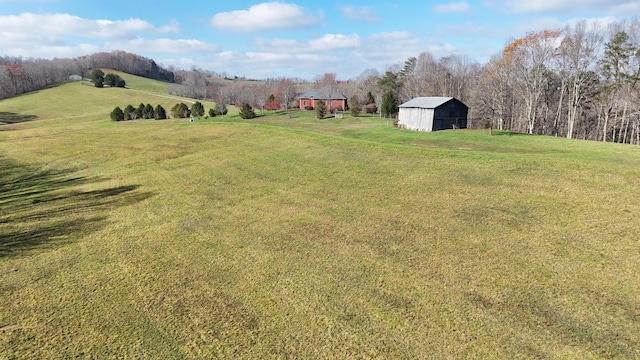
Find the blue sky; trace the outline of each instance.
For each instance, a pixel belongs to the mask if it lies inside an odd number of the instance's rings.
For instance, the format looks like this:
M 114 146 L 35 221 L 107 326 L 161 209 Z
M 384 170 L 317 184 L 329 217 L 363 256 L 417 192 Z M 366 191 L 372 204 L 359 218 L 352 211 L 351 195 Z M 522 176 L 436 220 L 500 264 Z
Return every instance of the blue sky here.
M 286 76 L 310 79 L 326 72 L 336 73 L 339 79 L 352 79 L 368 69 L 382 70 L 426 51 L 438 58 L 450 55 L 466 56 L 482 63 L 501 50 L 508 41 L 542 29 L 560 29 L 566 24 L 584 19 L 604 25 L 640 13 L 640 0 L 500 0 L 405 1 L 377 0 L 312 1 L 300 0 L 264 1 L 138 0 L 0 0 L 0 55 L 44 58 L 73 57 L 104 51 L 124 50 L 152 58 L 162 65 L 185 69 L 195 67 L 233 75 L 261 78 Z

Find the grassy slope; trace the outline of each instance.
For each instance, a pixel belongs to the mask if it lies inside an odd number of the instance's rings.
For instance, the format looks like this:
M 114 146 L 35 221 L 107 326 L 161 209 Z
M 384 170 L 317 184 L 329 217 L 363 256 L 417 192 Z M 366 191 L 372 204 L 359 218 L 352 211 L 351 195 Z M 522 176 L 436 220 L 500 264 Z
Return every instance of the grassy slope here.
M 640 153 L 636 147 L 501 133 L 492 137 L 477 131 L 447 131 L 430 134 L 392 130 L 379 118 L 315 121 L 311 112 L 245 121 L 233 116 L 191 123 L 182 120 L 115 123 L 106 120 L 113 106 L 161 101 L 121 89 L 97 89 L 75 82 L 0 103 L 0 112 L 38 116 L 38 121 L 0 127 L 0 145 L 0 329 L 0 357 L 37 358 L 63 357 L 200 358 L 204 357 L 265 358 L 272 357 L 329 358 L 632 358 L 640 356 L 639 232 L 637 179 L 640 174 Z M 77 110 L 64 109 L 70 98 L 76 100 Z

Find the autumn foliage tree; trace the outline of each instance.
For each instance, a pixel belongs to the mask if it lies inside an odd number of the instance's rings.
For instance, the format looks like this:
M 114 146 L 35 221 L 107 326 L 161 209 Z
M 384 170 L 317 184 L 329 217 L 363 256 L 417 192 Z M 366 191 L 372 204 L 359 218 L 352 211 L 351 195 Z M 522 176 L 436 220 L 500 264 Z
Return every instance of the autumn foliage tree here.
M 561 33 L 559 30 L 542 30 L 544 31 L 528 33 L 525 37 L 514 40 L 504 48 L 502 53 L 503 59 L 503 65 L 507 67 L 514 75 L 515 88 L 525 103 L 524 111 L 521 116 L 526 127 L 526 131 L 531 134 L 534 132 L 537 115 L 536 110 L 541 99 L 548 79 L 545 73 L 547 69 L 546 63 L 555 55 L 555 45 Z

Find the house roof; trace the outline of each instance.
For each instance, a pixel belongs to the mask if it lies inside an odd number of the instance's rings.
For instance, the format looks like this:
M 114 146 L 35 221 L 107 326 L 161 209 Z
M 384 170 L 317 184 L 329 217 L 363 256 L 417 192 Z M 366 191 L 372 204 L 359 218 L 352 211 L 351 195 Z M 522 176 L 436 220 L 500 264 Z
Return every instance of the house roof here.
M 303 99 L 308 98 L 321 99 L 325 99 L 326 97 L 321 91 L 320 89 L 312 89 L 308 91 L 298 95 L 298 98 L 302 98 Z M 333 100 L 345 100 L 347 99 L 344 95 L 339 93 L 336 91 L 334 91 L 331 96 L 332 101 Z
M 401 108 L 426 108 L 430 109 L 435 108 L 455 98 L 451 97 L 417 97 L 404 103 L 399 106 Z

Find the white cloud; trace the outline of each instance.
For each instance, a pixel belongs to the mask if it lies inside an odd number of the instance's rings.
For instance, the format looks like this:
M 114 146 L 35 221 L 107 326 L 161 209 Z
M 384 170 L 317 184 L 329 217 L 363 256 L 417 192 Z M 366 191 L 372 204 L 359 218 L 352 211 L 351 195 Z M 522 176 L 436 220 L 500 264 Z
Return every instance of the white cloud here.
M 359 7 L 349 6 L 341 6 L 340 9 L 342 16 L 347 19 L 351 20 L 369 22 L 378 22 L 382 20 L 377 16 L 373 8 L 366 6 Z
M 240 32 L 250 32 L 280 29 L 294 29 L 307 28 L 316 25 L 323 17 L 321 13 L 316 15 L 305 13 L 302 8 L 295 4 L 291 4 L 278 2 L 270 2 L 268 3 L 263 3 L 252 6 L 247 10 L 237 10 L 215 14 L 211 19 L 211 25 L 215 28 Z
M 406 31 L 396 31 L 394 32 L 386 32 L 376 33 L 365 39 L 363 46 L 353 53 L 355 56 L 368 62 L 367 68 L 375 67 L 379 68 L 389 66 L 399 62 L 404 62 L 408 57 L 415 56 L 426 50 L 426 45 L 420 41 L 417 37 Z
M 94 53 L 102 50 L 100 47 L 92 44 L 81 43 L 74 46 L 63 45 L 47 45 L 25 46 L 15 45 L 7 48 L 7 49 L 3 55 L 9 56 L 22 57 L 47 58 L 69 58 Z
M 254 45 L 264 51 L 272 52 L 276 51 L 286 53 L 314 53 L 319 52 L 340 50 L 357 48 L 361 46 L 360 37 L 356 34 L 351 35 L 337 34 L 327 34 L 322 37 L 304 41 L 303 40 L 283 39 L 273 39 L 269 40 L 258 38 L 254 41 Z
M 204 53 L 218 51 L 219 47 L 214 45 L 208 44 L 198 40 L 192 39 L 170 39 L 166 38 L 150 39 L 136 38 L 136 39 L 112 42 L 107 43 L 104 47 L 111 49 L 118 49 L 134 53 L 172 53 L 176 54 L 193 53 Z
M 635 12 L 640 11 L 640 3 L 636 0 L 583 0 L 578 2 L 574 0 L 541 0 L 533 1 L 511 0 L 487 0 L 484 5 L 497 9 L 505 9 L 509 12 L 516 13 L 542 13 L 559 12 L 567 14 L 585 10 L 594 11 L 603 14 L 622 14 L 627 15 Z
M 15 33 L 46 34 L 49 36 L 74 35 L 92 39 L 116 39 L 135 38 L 139 33 L 160 34 L 173 33 L 179 31 L 179 24 L 173 21 L 163 27 L 157 28 L 152 24 L 140 19 L 116 20 L 118 21 L 106 20 L 94 20 L 82 18 L 68 14 L 43 14 L 23 13 L 19 15 L 0 16 L 0 33 L 8 34 Z
M 309 43 L 312 49 L 318 51 L 325 51 L 337 49 L 355 48 L 360 46 L 360 40 L 359 35 L 355 34 L 348 36 L 341 34 L 328 34 L 320 38 L 311 40 L 310 39 Z
M 467 2 L 463 1 L 461 2 L 452 3 L 444 4 L 440 4 L 433 7 L 432 11 L 436 13 L 465 13 L 471 11 L 471 6 Z

